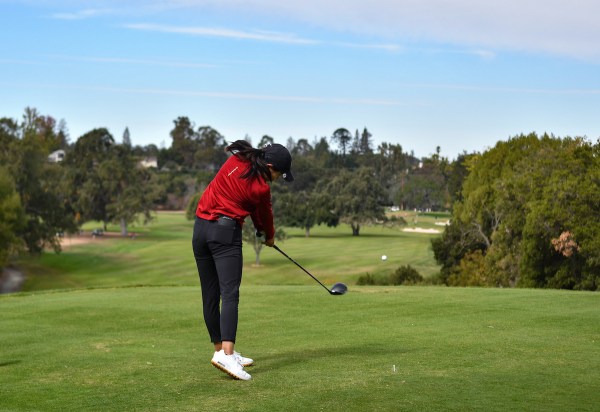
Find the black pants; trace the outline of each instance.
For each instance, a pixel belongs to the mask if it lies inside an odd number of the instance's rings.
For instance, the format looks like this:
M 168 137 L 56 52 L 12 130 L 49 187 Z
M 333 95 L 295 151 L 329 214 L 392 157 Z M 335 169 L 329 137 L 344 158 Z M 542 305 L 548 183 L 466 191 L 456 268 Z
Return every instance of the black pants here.
M 242 229 L 234 220 L 222 218 L 218 221 L 212 221 L 196 218 L 193 235 L 192 246 L 199 274 L 202 292 L 204 319 L 212 342 L 231 341 L 235 343 L 238 320 L 239 288 L 241 283 L 243 262 L 242 249 Z M 219 304 L 221 300 L 221 309 L 219 312 Z

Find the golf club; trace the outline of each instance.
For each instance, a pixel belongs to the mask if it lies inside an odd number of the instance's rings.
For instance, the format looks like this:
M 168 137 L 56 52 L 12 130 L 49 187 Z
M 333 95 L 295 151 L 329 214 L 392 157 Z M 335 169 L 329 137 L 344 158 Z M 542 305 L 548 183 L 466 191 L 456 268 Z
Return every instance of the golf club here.
M 344 295 L 347 291 L 347 286 L 343 283 L 336 283 L 330 290 L 314 276 L 298 263 L 284 252 L 277 246 L 273 245 L 274 248 L 291 261 L 310 276 L 316 281 L 332 295 Z

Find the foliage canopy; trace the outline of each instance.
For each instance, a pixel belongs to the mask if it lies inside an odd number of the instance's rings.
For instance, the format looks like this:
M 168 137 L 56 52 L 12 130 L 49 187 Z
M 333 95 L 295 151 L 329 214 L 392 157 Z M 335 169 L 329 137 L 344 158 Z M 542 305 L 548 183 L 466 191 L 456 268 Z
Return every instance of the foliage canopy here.
M 481 285 L 537 287 L 596 290 L 600 287 L 600 209 L 600 142 L 594 145 L 581 138 L 568 138 L 560 139 L 547 135 L 530 134 L 517 136 L 505 142 L 500 142 L 492 149 L 469 160 L 470 172 L 463 185 L 460 201 L 455 202 L 451 223 L 441 238 L 432 240 L 436 260 L 442 265 L 442 276 L 445 282 L 452 285 Z

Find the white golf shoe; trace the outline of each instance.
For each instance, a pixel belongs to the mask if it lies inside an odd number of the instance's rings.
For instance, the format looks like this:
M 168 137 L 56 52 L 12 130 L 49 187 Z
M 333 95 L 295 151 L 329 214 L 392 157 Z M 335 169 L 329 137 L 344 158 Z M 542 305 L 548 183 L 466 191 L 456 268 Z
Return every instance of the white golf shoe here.
M 234 351 L 234 355 L 237 359 L 239 364 L 240 363 L 243 367 L 245 367 L 253 365 L 253 359 L 246 357 L 243 356 L 239 353 Z
M 234 354 L 230 355 L 226 355 L 223 350 L 214 353 L 211 363 L 216 367 L 224 372 L 228 374 L 235 379 L 244 380 L 251 380 L 251 375 L 244 371 L 243 366 L 239 363 L 237 358 Z

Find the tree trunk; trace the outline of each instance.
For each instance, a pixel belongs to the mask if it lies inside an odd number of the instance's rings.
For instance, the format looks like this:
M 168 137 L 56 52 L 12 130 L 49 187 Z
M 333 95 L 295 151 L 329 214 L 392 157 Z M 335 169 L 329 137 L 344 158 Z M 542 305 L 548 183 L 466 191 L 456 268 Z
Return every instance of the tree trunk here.
M 307 237 L 307 239 L 310 235 L 310 227 L 306 226 L 308 227 L 305 227 L 305 237 Z
M 125 237 L 128 235 L 127 227 L 127 223 L 125 219 L 123 218 L 120 219 L 121 234 L 124 238 Z
M 351 224 L 352 232 L 352 236 L 359 236 L 360 226 L 359 224 Z
M 260 266 L 260 253 L 262 249 L 262 243 L 257 239 L 254 240 L 255 260 L 255 266 Z

